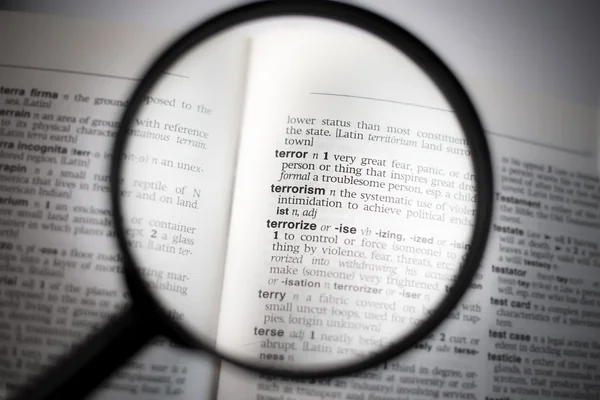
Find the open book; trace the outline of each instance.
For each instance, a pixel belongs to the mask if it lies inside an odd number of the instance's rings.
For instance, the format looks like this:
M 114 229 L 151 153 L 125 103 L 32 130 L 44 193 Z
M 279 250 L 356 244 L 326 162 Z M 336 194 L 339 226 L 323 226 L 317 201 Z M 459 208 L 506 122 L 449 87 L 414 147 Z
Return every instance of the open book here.
M 583 104 L 569 104 L 503 86 L 497 92 L 500 110 L 474 95 L 490 134 L 497 178 L 496 215 L 486 257 L 468 295 L 441 328 L 406 355 L 379 368 L 350 377 L 314 382 L 291 382 L 254 376 L 178 350 L 160 339 L 104 384 L 96 396 L 105 399 L 158 398 L 276 399 L 598 398 L 600 374 L 600 275 L 598 271 L 599 185 L 594 154 L 555 146 L 563 132 L 549 130 L 542 144 L 524 130 L 518 132 L 514 121 L 503 122 L 501 112 L 533 104 L 569 125 L 582 148 L 595 148 L 596 108 Z M 318 173 L 309 166 L 275 157 L 276 151 L 311 152 L 325 131 L 342 140 L 367 140 L 371 134 L 396 140 L 409 135 L 399 122 L 384 118 L 386 108 L 403 106 L 382 100 L 402 100 L 392 85 L 370 85 L 368 77 L 346 81 L 303 79 L 301 89 L 312 101 L 295 103 L 298 88 L 276 84 L 285 74 L 306 65 L 323 51 L 317 38 L 289 42 L 286 51 L 274 50 L 283 38 L 264 36 L 222 44 L 176 72 L 177 88 L 166 101 L 190 113 L 179 122 L 140 118 L 135 136 L 199 155 L 195 161 L 172 150 L 156 161 L 132 149 L 129 158 L 185 171 L 195 177 L 185 189 L 165 179 L 138 183 L 134 196 L 173 205 L 173 215 L 147 221 L 160 242 L 131 229 L 132 241 L 159 247 L 165 258 L 173 252 L 191 266 L 157 279 L 157 287 L 177 298 L 177 312 L 211 322 L 201 327 L 220 341 L 235 340 L 238 335 L 261 335 L 260 328 L 276 328 L 280 318 L 293 316 L 297 331 L 307 335 L 311 326 L 327 320 L 317 309 L 300 316 L 293 311 L 293 290 L 268 291 L 269 279 L 299 282 L 327 270 L 328 263 L 354 262 L 348 269 L 364 275 L 377 290 L 391 284 L 372 271 L 377 268 L 413 270 L 425 257 L 389 258 L 385 251 L 368 253 L 369 260 L 339 259 L 345 245 L 321 243 L 292 244 L 254 222 L 275 219 L 295 209 L 305 221 L 318 221 L 325 207 L 358 207 L 363 213 L 348 212 L 348 220 L 379 213 L 382 221 L 401 211 L 402 205 L 380 201 L 352 185 L 340 182 L 340 194 L 324 202 L 278 193 L 284 185 L 304 186 Z M 0 399 L 62 354 L 127 303 L 108 205 L 108 167 L 112 142 L 130 90 L 152 56 L 174 36 L 170 33 L 77 20 L 6 13 L 0 15 L 0 318 Z M 342 145 L 333 167 L 355 181 L 369 175 L 384 181 L 391 165 L 360 165 Z M 255 235 L 275 235 L 260 252 L 244 246 L 243 239 Z M 372 63 L 365 48 L 365 72 L 386 73 L 385 64 Z M 272 94 L 289 95 L 291 100 L 274 106 L 262 100 Z M 266 354 L 279 357 L 284 352 L 260 338 Z M 472 81 L 472 86 L 483 91 L 499 89 L 493 82 Z M 261 62 L 279 66 L 283 74 L 266 74 Z M 370 134 L 361 124 L 377 125 L 383 132 Z M 364 308 L 358 312 L 381 314 L 381 310 Z M 436 269 L 441 285 L 449 279 Z M 440 194 L 453 193 L 440 182 Z M 340 46 L 341 55 L 357 48 Z M 464 189 L 465 202 L 473 201 Z M 415 216 L 416 225 L 426 218 Z

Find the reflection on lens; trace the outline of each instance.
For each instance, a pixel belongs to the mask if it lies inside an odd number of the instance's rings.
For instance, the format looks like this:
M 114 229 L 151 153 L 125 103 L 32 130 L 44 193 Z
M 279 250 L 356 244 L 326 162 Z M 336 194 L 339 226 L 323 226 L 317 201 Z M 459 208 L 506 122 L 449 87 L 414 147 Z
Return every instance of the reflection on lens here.
M 125 156 L 123 203 L 131 248 L 142 273 L 161 301 L 189 329 L 224 353 L 261 366 L 296 369 L 330 368 L 356 362 L 407 336 L 438 307 L 452 285 L 468 250 L 474 223 L 477 197 L 470 148 L 454 114 L 433 81 L 402 53 L 368 34 L 340 24 L 301 17 L 240 27 L 188 52 L 154 88 L 136 117 Z

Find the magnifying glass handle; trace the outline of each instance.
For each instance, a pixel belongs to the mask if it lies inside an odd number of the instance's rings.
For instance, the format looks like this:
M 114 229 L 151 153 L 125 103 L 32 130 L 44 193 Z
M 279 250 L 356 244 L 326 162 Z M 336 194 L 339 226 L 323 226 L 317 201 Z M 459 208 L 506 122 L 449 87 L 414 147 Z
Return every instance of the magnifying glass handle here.
M 83 398 L 93 390 L 117 369 L 149 342 L 157 334 L 156 329 L 130 307 L 114 318 L 105 326 L 80 345 L 76 347 L 55 366 L 50 367 L 40 378 L 31 382 L 19 392 L 10 400 L 23 400 L 78 399 Z

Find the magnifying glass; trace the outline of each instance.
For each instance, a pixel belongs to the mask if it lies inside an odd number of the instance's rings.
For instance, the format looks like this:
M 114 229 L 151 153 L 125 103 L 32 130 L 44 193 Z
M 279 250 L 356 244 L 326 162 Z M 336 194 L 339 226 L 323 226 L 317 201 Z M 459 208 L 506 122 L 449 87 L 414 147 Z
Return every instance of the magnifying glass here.
M 137 86 L 124 113 L 114 145 L 111 169 L 111 196 L 116 236 L 122 254 L 124 275 L 131 298 L 130 306 L 18 395 L 28 399 L 83 397 L 158 335 L 163 336 L 182 347 L 209 354 L 244 369 L 286 378 L 321 378 L 344 375 L 375 366 L 408 351 L 435 330 L 453 310 L 472 283 L 484 251 L 491 221 L 493 193 L 490 155 L 480 120 L 464 89 L 443 62 L 418 39 L 386 19 L 356 7 L 328 1 L 273 1 L 242 6 L 207 20 L 177 40 L 157 58 Z M 241 67 L 235 61 L 215 64 L 216 55 L 233 42 L 242 43 L 247 65 L 235 83 L 224 72 Z M 233 101 L 225 95 L 233 85 L 239 88 Z

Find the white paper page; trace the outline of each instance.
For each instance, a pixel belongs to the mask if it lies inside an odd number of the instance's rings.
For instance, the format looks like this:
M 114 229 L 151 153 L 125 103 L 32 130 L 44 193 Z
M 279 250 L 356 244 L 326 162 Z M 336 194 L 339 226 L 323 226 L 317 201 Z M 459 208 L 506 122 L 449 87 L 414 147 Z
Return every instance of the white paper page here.
M 128 95 L 149 63 L 172 39 L 175 33 L 86 21 L 3 12 L 0 16 L 0 163 L 0 241 L 2 245 L 0 268 L 0 398 L 4 398 L 24 377 L 34 375 L 110 315 L 117 313 L 128 300 L 120 273 L 121 262 L 111 226 L 108 163 L 111 158 L 112 142 Z M 174 85 L 168 99 L 179 110 L 187 109 L 174 117 L 166 106 L 154 115 L 156 122 L 135 127 L 146 139 L 163 148 L 162 156 L 177 165 L 180 157 L 196 154 L 194 162 L 203 172 L 194 171 L 183 197 L 191 207 L 172 207 L 170 215 L 153 228 L 181 254 L 169 260 L 174 272 L 188 275 L 186 281 L 166 280 L 182 299 L 180 314 L 201 320 L 207 330 L 215 329 L 221 287 L 223 246 L 235 155 L 247 48 L 244 40 L 223 45 L 171 72 L 178 74 L 169 78 Z M 131 368 L 121 369 L 96 397 L 111 399 L 190 398 L 208 397 L 214 383 L 215 366 L 206 359 L 181 353 L 162 340 L 131 362 Z M 146 179 L 156 185 L 136 190 L 156 199 L 177 196 L 172 170 L 164 169 Z M 136 226 L 132 239 L 147 244 L 152 214 Z M 202 137 L 166 129 L 167 122 L 203 132 Z M 184 223 L 190 228 L 183 232 L 164 227 L 169 223 Z M 201 263 L 203 267 L 182 271 L 181 266 Z M 128 150 L 140 159 L 147 155 Z
M 253 40 L 239 162 L 218 339 L 224 347 L 234 344 L 243 350 L 286 357 L 309 349 L 312 335 L 334 337 L 333 324 L 350 322 L 345 348 L 365 350 L 365 344 L 372 340 L 389 325 L 404 331 L 422 317 L 421 308 L 433 307 L 456 270 L 451 265 L 425 269 L 421 267 L 439 265 L 441 251 L 456 256 L 451 243 L 468 242 L 472 229 L 467 225 L 473 208 L 468 178 L 472 171 L 455 119 L 443 97 L 413 65 L 371 38 L 327 32 L 299 32 L 270 34 Z M 330 294 L 358 301 L 351 291 L 364 284 L 382 293 L 377 300 L 390 302 L 389 312 L 358 306 L 350 306 L 357 316 L 340 319 L 340 311 L 322 296 Z M 316 222 L 316 232 L 264 229 L 273 220 Z M 288 353 L 259 335 L 262 328 L 285 328 L 284 341 L 294 342 Z M 323 350 L 309 350 L 316 359 L 346 351 L 338 340 L 332 339 Z M 231 385 L 226 371 L 219 386 L 221 398 L 234 398 L 240 394 Z M 309 299 L 300 287 L 308 284 L 323 288 Z M 303 159 L 279 159 L 286 150 L 298 150 Z M 309 196 L 285 194 L 287 189 L 307 187 Z M 265 300 L 264 292 L 279 294 L 280 309 L 276 300 Z M 307 311 L 296 313 L 296 306 L 319 309 L 318 315 Z M 298 206 L 294 201 L 305 197 L 318 202 Z M 446 193 L 443 185 L 455 186 L 458 198 Z M 341 225 L 356 228 L 355 235 L 343 233 Z M 286 338 L 296 332 L 305 335 L 297 340 Z M 317 188 L 324 188 L 325 194 L 310 196 Z M 445 172 L 433 172 L 433 166 L 446 168 Z M 423 153 L 425 145 L 437 147 Z M 459 183 L 466 185 L 464 190 L 458 190 Z M 311 234 L 320 239 L 304 239 Z M 274 271 L 284 266 L 288 272 Z M 371 183 L 384 185 L 376 189 Z
M 539 110 L 528 119 L 526 109 L 514 116 L 513 107 L 491 109 L 484 104 L 482 113 L 500 135 L 489 136 L 495 170 L 496 192 L 504 196 L 496 203 L 495 218 L 485 258 L 471 290 L 447 321 L 430 337 L 405 356 L 382 367 L 354 377 L 299 383 L 252 376 L 227 367 L 221 369 L 218 399 L 286 398 L 291 399 L 350 398 L 364 399 L 497 398 L 518 396 L 528 399 L 571 396 L 593 396 L 597 391 L 598 347 L 595 308 L 599 275 L 594 267 L 598 254 L 597 216 L 593 204 L 597 204 L 598 183 L 594 156 L 554 148 L 566 137 L 565 128 L 582 109 L 578 106 L 523 92 L 518 100 Z M 380 87 L 364 84 L 387 69 L 375 62 L 365 68 L 366 79 L 343 82 L 343 78 L 316 74 L 313 81 L 301 76 L 304 66 L 319 65 L 319 51 L 323 50 L 325 41 L 306 35 L 301 38 L 280 34 L 255 40 L 252 45 L 249 90 L 241 142 L 241 154 L 230 246 L 235 250 L 228 258 L 219 331 L 222 339 L 237 343 L 251 338 L 254 328 L 266 323 L 256 317 L 286 314 L 282 311 L 267 312 L 256 291 L 267 289 L 269 280 L 283 277 L 271 271 L 268 257 L 261 254 L 256 236 L 270 245 L 264 236 L 264 220 L 277 218 L 269 189 L 271 184 L 284 184 L 274 172 L 273 150 L 285 148 L 283 142 L 290 139 L 288 117 L 311 117 L 335 109 L 332 117 L 354 121 L 366 114 L 378 115 L 377 107 L 364 103 L 342 103 L 339 96 L 314 97 L 308 103 L 303 96 L 310 91 L 395 100 L 390 81 Z M 552 129 L 547 129 L 548 145 L 527 134 L 543 112 L 564 112 Z M 591 133 L 588 114 L 572 131 L 585 143 Z M 341 53 L 370 54 L 355 41 L 335 49 Z M 292 258 L 308 257 L 303 247 L 297 253 L 282 251 L 290 266 L 304 268 Z M 314 319 L 292 327 L 306 335 L 316 327 Z M 278 80 L 287 74 L 298 76 L 303 85 L 284 85 Z M 589 214 L 588 222 L 578 218 L 566 219 L 566 209 Z M 528 207 L 516 207 L 513 202 L 531 201 Z M 290 146 L 286 148 L 314 151 L 313 147 Z M 281 353 L 280 349 L 264 348 L 260 352 Z M 583 256 L 569 258 L 569 253 L 583 251 Z M 296 298 L 279 302 L 296 305 Z M 291 325 L 282 322 L 280 327 L 290 331 Z M 309 313 L 308 318 L 329 318 Z M 293 135 L 294 139 L 307 139 L 306 135 Z M 563 293 L 568 291 L 575 300 L 566 298 Z M 279 95 L 277 104 L 267 101 Z M 482 83 L 489 91 L 495 85 Z M 339 66 L 339 75 L 344 76 L 344 68 Z M 321 263 L 312 269 L 326 269 Z M 514 179 L 527 173 L 533 176 Z M 291 293 L 298 288 L 282 290 Z M 263 250 L 270 256 L 275 251 Z

